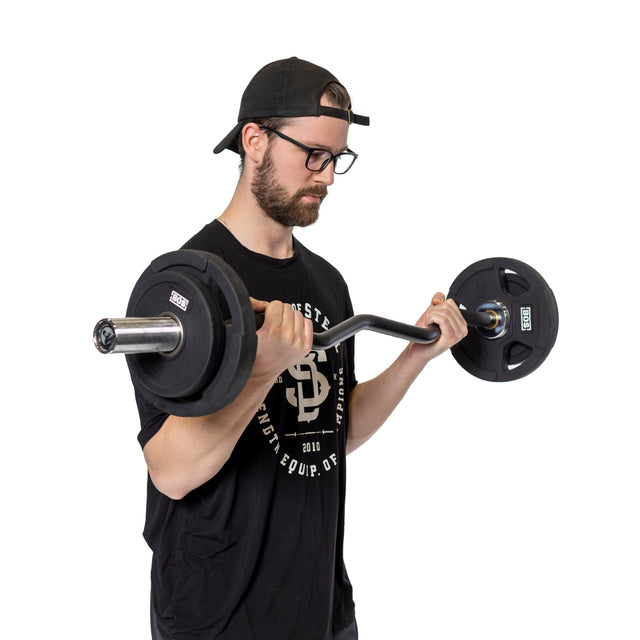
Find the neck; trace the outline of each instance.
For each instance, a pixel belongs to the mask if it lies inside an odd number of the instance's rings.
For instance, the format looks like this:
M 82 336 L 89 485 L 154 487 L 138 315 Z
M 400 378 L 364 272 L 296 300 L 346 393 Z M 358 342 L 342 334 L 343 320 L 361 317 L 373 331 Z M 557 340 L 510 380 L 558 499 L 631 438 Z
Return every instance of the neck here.
M 242 189 L 239 184 L 230 203 L 219 219 L 244 247 L 252 251 L 260 254 L 279 259 L 285 259 L 293 256 L 293 229 L 289 227 L 284 227 L 267 216 L 260 208 L 251 194 Z

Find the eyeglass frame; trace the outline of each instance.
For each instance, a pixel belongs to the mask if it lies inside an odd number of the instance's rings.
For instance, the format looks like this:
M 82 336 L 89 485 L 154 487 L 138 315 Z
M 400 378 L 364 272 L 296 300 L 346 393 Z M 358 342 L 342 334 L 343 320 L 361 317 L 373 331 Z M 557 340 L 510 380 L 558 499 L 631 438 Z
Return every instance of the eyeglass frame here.
M 305 163 L 305 168 L 312 172 L 319 172 L 324 171 L 329 164 L 333 162 L 333 172 L 337 175 L 344 175 L 351 169 L 359 155 L 347 147 L 346 151 L 334 155 L 330 150 L 321 148 L 311 148 L 284 134 L 278 130 L 265 125 L 261 125 L 260 129 L 272 132 L 281 138 L 292 143 L 307 152 L 307 157 Z M 321 167 L 317 169 L 311 169 L 308 165 L 314 151 L 329 154 L 329 157 L 323 161 Z M 337 172 L 335 162 L 339 157 L 344 155 L 348 155 L 353 157 L 353 161 L 345 171 Z

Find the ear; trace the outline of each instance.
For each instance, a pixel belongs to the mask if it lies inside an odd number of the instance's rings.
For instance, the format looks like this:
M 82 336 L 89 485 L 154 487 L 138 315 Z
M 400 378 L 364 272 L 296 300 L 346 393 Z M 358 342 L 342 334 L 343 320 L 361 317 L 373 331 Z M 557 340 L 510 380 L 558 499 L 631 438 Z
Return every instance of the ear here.
M 243 127 L 242 134 L 242 142 L 245 151 L 246 157 L 257 163 L 261 162 L 268 145 L 267 136 L 257 123 L 248 123 Z

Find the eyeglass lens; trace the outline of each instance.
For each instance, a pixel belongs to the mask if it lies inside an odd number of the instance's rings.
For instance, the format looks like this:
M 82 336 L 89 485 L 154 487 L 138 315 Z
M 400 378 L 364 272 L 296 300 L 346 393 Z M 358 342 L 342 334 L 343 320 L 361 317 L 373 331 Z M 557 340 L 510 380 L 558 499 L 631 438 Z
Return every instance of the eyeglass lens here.
M 307 169 L 314 171 L 322 171 L 332 159 L 332 154 L 327 151 L 318 149 L 312 151 L 309 155 L 307 162 Z M 342 174 L 349 170 L 355 159 L 355 156 L 350 153 L 342 153 L 335 156 L 334 172 L 337 174 Z

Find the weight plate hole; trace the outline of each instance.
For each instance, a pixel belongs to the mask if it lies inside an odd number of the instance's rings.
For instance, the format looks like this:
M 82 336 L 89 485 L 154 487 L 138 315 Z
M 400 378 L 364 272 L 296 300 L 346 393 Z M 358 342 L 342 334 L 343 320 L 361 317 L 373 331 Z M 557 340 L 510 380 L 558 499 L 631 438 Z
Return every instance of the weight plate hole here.
M 532 353 L 533 349 L 530 347 L 519 342 L 514 342 L 507 347 L 507 368 L 510 370 L 522 365 Z
M 530 290 L 530 285 L 527 280 L 513 270 L 507 269 L 501 269 L 500 277 L 502 290 L 507 294 L 513 297 L 517 297 Z

